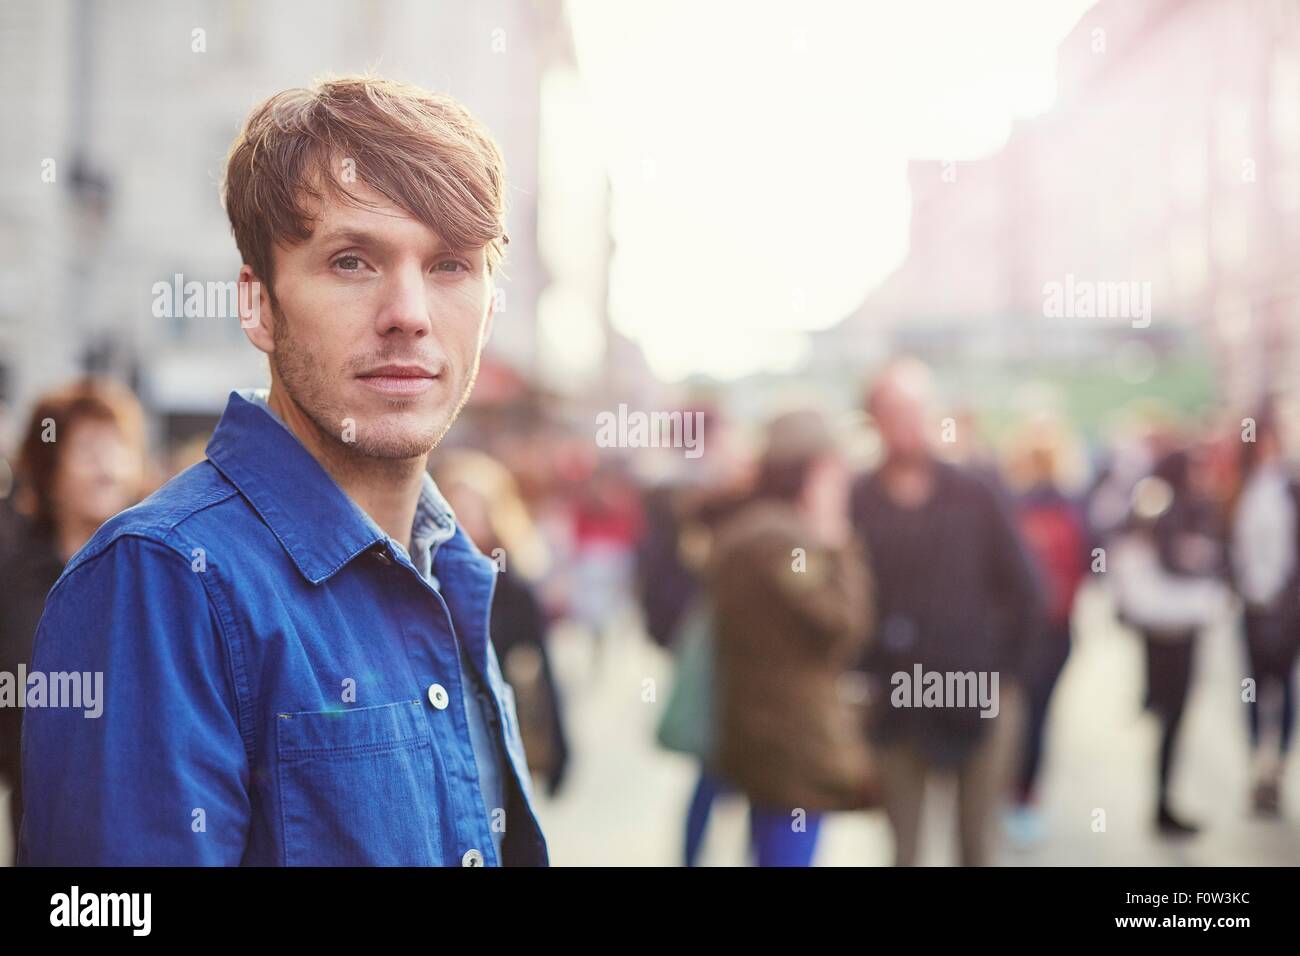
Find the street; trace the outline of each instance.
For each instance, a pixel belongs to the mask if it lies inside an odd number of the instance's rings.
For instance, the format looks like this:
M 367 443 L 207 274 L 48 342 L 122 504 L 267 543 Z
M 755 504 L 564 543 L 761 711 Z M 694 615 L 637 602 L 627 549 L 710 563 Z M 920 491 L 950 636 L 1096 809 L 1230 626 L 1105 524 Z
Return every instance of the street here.
M 1159 840 L 1151 825 L 1156 737 L 1155 722 L 1141 711 L 1142 657 L 1139 641 L 1112 622 L 1105 594 L 1095 586 L 1081 593 L 1076 620 L 1078 638 L 1053 702 L 1040 795 L 1047 828 L 1046 840 L 1030 851 L 1001 850 L 1000 863 L 1014 865 L 1162 865 L 1247 866 L 1300 864 L 1299 775 L 1293 762 L 1283 788 L 1283 816 L 1263 822 L 1250 816 L 1246 720 L 1239 694 L 1244 659 L 1236 636 L 1228 626 L 1206 636 L 1200 652 L 1176 773 L 1174 804 L 1205 827 L 1199 836 L 1180 843 Z M 693 761 L 658 749 L 654 743 L 655 723 L 670 686 L 671 660 L 630 630 L 605 654 L 603 679 L 596 685 L 588 672 L 590 643 L 583 635 L 559 630 L 553 644 L 556 670 L 568 691 L 568 718 L 574 754 L 567 791 L 554 801 L 539 798 L 554 865 L 679 865 L 683 814 L 696 777 Z M 888 865 L 893 844 L 883 812 L 833 815 L 824 823 L 816 863 L 829 866 Z M 701 861 L 705 865 L 737 865 L 744 861 L 747 831 L 744 801 L 726 797 L 716 805 Z M 928 792 L 922 858 L 926 865 L 949 865 L 955 860 L 950 787 L 939 784 Z M 643 703 L 643 681 L 656 680 L 657 703 Z M 1105 811 L 1105 832 L 1093 832 L 1097 809 Z

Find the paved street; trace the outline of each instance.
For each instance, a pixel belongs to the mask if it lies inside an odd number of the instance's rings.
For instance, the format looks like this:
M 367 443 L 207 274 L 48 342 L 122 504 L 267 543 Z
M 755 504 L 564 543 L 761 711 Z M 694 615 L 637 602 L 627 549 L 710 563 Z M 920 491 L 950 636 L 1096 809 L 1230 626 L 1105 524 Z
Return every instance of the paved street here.
M 1001 862 L 1084 865 L 1300 865 L 1300 773 L 1293 762 L 1284 789 L 1285 811 L 1282 821 L 1260 822 L 1248 814 L 1246 731 L 1239 686 L 1243 665 L 1240 648 L 1229 628 L 1209 635 L 1202 646 L 1184 735 L 1175 793 L 1176 806 L 1206 827 L 1199 837 L 1177 845 L 1156 840 L 1149 825 L 1156 734 L 1153 722 L 1141 712 L 1141 654 L 1136 639 L 1110 624 L 1103 595 L 1094 590 L 1081 596 L 1079 639 L 1054 701 L 1042 790 L 1049 837 L 1033 852 L 1002 851 Z M 562 629 L 554 639 L 555 667 L 568 692 L 567 707 L 574 757 L 567 789 L 554 802 L 539 795 L 540 811 L 556 865 L 675 865 L 680 861 L 681 819 L 696 774 L 692 761 L 658 750 L 653 741 L 655 722 L 670 687 L 671 661 L 661 650 L 642 640 L 630 620 L 606 649 L 597 674 L 593 674 L 590 641 L 584 634 Z M 882 814 L 833 815 L 825 825 L 817 861 L 821 865 L 881 865 L 889 862 L 892 842 Z M 717 805 L 702 859 L 705 865 L 734 865 L 744 860 L 746 820 L 744 804 L 733 797 Z M 929 865 L 943 865 L 954 860 L 948 787 L 938 786 L 927 797 L 928 827 L 921 857 Z M 1106 811 L 1106 832 L 1092 832 L 1095 809 Z
M 1095 589 L 1081 595 L 1079 638 L 1054 700 L 1042 789 L 1042 805 L 1049 829 L 1046 841 L 1031 852 L 1002 852 L 1002 863 L 1093 865 L 1300 865 L 1300 774 L 1293 762 L 1284 788 L 1285 814 L 1281 821 L 1259 822 L 1248 814 L 1246 727 L 1239 685 L 1244 664 L 1238 642 L 1228 627 L 1206 637 L 1186 720 L 1174 798 L 1176 807 L 1206 826 L 1201 836 L 1177 845 L 1158 840 L 1150 827 L 1156 726 L 1141 710 L 1142 654 L 1136 638 L 1112 625 L 1103 594 Z M 587 670 L 589 645 L 579 634 L 559 633 L 555 642 L 556 667 L 569 689 L 569 716 L 575 754 L 570 790 L 541 810 L 557 865 L 676 865 L 680 860 L 681 819 L 696 773 L 690 761 L 661 751 L 652 743 L 655 720 L 670 685 L 671 663 L 660 650 L 630 636 L 609 650 L 601 683 L 593 683 Z M 880 865 L 890 862 L 892 842 L 882 813 L 834 815 L 824 827 L 817 860 L 820 865 Z M 717 806 L 702 861 L 705 865 L 734 865 L 744 860 L 746 819 L 743 802 L 732 798 Z M 954 861 L 949 787 L 940 784 L 927 795 L 928 826 L 921 859 L 931 866 Z M 644 679 L 657 680 L 658 704 L 642 703 Z M 1106 832 L 1092 832 L 1096 808 L 1106 810 Z

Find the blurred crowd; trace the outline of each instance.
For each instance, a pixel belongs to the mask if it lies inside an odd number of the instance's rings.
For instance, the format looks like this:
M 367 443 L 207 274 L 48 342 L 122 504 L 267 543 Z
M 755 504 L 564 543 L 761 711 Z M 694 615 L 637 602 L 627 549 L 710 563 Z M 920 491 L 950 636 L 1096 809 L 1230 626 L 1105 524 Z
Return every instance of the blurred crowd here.
M 1037 791 L 1052 696 L 1072 650 L 1076 595 L 1089 579 L 1103 586 L 1115 616 L 1145 649 L 1145 706 L 1160 727 L 1150 774 L 1150 823 L 1162 839 L 1187 838 L 1199 830 L 1170 800 L 1198 645 L 1209 628 L 1236 619 L 1242 640 L 1241 708 L 1251 748 L 1250 806 L 1265 818 L 1281 813 L 1280 787 L 1294 723 L 1294 670 L 1300 639 L 1300 490 L 1284 455 L 1284 423 L 1270 402 L 1223 421 L 1184 419 L 1157 405 L 1129 408 L 1104 442 L 1086 442 L 1065 415 L 1043 408 L 1012 423 L 993 450 L 970 413 L 945 414 L 930 369 L 906 357 L 890 363 L 869 381 L 862 409 L 878 447 L 867 468 L 853 468 L 852 436 L 814 408 L 788 412 L 768 423 L 765 446 L 729 487 L 659 489 L 642 549 L 641 586 L 649 632 L 677 655 L 677 684 L 659 729 L 661 744 L 699 759 L 699 781 L 686 813 L 684 863 L 696 863 L 713 802 L 721 793 L 740 792 L 750 803 L 752 857 L 760 865 L 809 865 L 825 812 L 884 809 L 892 831 L 897 865 L 918 862 L 926 781 L 937 774 L 956 780 L 957 849 L 963 865 L 988 864 L 1001 840 L 1029 847 L 1045 837 Z M 945 697 L 952 674 L 993 692 L 991 701 Z M 937 674 L 931 700 L 913 686 Z
M 552 666 L 548 637 L 561 621 L 590 636 L 594 673 L 630 606 L 644 635 L 673 654 L 675 678 L 658 723 L 658 743 L 698 761 L 698 781 L 683 814 L 683 863 L 697 863 L 714 801 L 727 793 L 748 799 L 752 860 L 759 865 L 810 865 L 828 812 L 884 811 L 899 865 L 918 862 L 927 780 L 939 774 L 956 779 L 960 863 L 985 865 L 1002 839 L 1030 845 L 1045 835 L 1036 796 L 1052 696 L 1072 650 L 1075 596 L 1089 579 L 1105 586 L 1116 615 L 1145 648 L 1146 704 L 1161 728 L 1150 776 L 1151 827 L 1172 840 L 1198 831 L 1170 800 L 1198 644 L 1205 630 L 1234 615 L 1243 641 L 1242 708 L 1252 754 L 1249 801 L 1257 814 L 1277 815 L 1294 720 L 1294 670 L 1300 639 L 1300 488 L 1289 466 L 1281 411 L 1268 403 L 1221 421 L 1185 420 L 1156 407 L 1132 409 L 1106 441 L 1086 441 L 1064 413 L 1042 409 L 1012 422 L 992 443 L 971 412 L 947 412 L 930 368 L 900 357 L 869 377 L 859 415 L 845 416 L 814 408 L 788 409 L 770 420 L 752 445 L 723 439 L 743 424 L 708 411 L 709 453 L 665 480 L 640 478 L 628 455 L 571 454 L 545 441 L 440 449 L 431 456 L 432 473 L 466 531 L 498 569 L 491 635 L 517 703 L 530 768 L 551 795 L 562 795 L 570 753 L 562 686 Z M 88 378 L 49 393 L 36 402 L 10 460 L 13 478 L 0 504 L 0 670 L 15 673 L 28 663 L 45 596 L 70 558 L 104 520 L 140 499 L 203 452 L 194 444 L 161 465 L 147 455 L 145 416 L 136 398 L 118 383 Z M 0 708 L 0 782 L 8 786 L 14 831 L 21 815 L 20 708 Z M 951 675 L 968 675 L 979 699 L 953 700 Z

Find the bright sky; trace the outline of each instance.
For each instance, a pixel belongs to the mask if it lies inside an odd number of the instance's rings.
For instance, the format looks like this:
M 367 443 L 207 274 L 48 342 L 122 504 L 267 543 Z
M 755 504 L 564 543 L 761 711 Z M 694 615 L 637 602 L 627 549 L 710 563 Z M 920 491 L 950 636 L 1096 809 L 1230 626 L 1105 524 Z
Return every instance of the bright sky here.
M 1014 117 L 1044 112 L 1055 96 L 1055 48 L 1092 0 L 911 0 L 884 4 L 802 0 L 779 3 L 667 0 L 650 3 L 568 0 L 579 67 L 603 136 L 613 193 L 612 229 L 616 246 L 610 293 L 613 324 L 642 345 L 655 373 L 671 381 L 696 371 L 724 378 L 791 367 L 806 350 L 804 331 L 829 327 L 853 309 L 906 252 L 908 201 L 904 162 L 909 158 L 967 160 L 991 153 L 1004 143 Z

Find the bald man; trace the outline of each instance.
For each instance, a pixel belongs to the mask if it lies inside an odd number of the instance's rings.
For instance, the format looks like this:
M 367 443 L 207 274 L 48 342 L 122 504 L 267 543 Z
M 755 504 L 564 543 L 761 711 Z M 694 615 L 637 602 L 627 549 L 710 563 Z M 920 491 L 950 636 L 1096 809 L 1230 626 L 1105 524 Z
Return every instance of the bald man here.
M 877 716 L 875 728 L 885 774 L 886 806 L 895 836 L 897 865 L 915 865 L 919 850 L 919 830 L 926 779 L 937 771 L 957 776 L 960 855 L 963 866 L 989 863 L 993 821 L 1014 770 L 1022 719 L 1021 676 L 1028 644 L 1038 632 L 1044 609 L 1041 587 L 1004 501 L 987 482 L 966 469 L 938 460 L 933 449 L 943 433 L 930 369 L 912 358 L 891 362 L 873 382 L 866 403 L 885 450 L 882 464 L 855 485 L 851 507 L 854 526 L 864 543 L 877 590 L 878 627 L 866 667 L 889 684 L 890 691 Z

